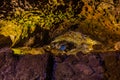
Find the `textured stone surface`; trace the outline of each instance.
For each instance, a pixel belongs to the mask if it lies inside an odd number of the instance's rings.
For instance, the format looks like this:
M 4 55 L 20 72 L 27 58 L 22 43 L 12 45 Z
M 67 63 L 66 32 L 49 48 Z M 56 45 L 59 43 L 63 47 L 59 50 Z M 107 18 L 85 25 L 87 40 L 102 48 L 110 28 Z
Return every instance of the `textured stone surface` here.
M 120 71 L 119 73 L 120 65 L 120 52 L 118 51 L 114 52 L 96 53 L 87 54 L 83 54 L 80 52 L 74 56 L 72 55 L 66 56 L 68 55 L 63 55 L 55 56 L 47 54 L 39 55 L 17 55 L 13 54 L 11 50 L 8 48 L 4 48 L 0 49 L 0 80 L 120 80 L 119 75 L 120 77 Z
M 111 49 L 109 48 L 115 48 L 115 50 L 119 50 L 119 44 L 115 44 L 115 47 L 114 47 L 114 43 L 120 41 L 120 0 L 1 0 L 0 5 L 0 49 L 0 63 L 0 80 L 120 80 L 119 75 L 120 77 L 120 71 L 119 73 L 120 65 L 120 52 L 103 52 Z M 74 56 L 72 55 L 67 56 L 66 54 L 57 56 L 52 55 L 50 52 L 58 52 L 60 51 L 55 49 L 52 51 L 51 49 L 46 52 L 50 54 L 37 55 L 16 55 L 8 48 L 2 48 L 5 47 L 10 47 L 11 45 L 17 47 L 42 47 L 48 45 L 57 37 L 63 35 L 69 31 L 79 32 L 89 36 L 91 38 L 101 42 L 104 46 L 103 47 L 99 46 L 99 45 L 95 47 L 98 51 L 100 47 L 102 52 L 103 53 L 93 53 L 85 55 L 81 53 L 76 54 L 76 51 Z M 72 40 L 77 40 L 76 44 L 78 44 L 79 39 L 76 39 L 80 37 L 71 36 Z M 71 49 L 71 45 L 65 49 Z M 67 41 L 66 37 L 65 38 Z
M 35 55 L 37 56 L 29 55 L 24 55 L 18 56 L 20 55 L 15 55 L 11 52 L 13 51 L 8 50 L 7 53 L 4 51 L 4 52 L 2 51 L 0 54 L 0 80 L 45 80 L 46 78 L 47 70 L 46 72 L 47 64 L 48 56 L 47 54 L 41 55 Z M 6 50 L 7 50 L 9 49 L 3 49 Z
M 119 78 L 120 74 L 119 70 L 120 68 L 120 60 L 119 55 L 120 57 L 120 52 L 115 52 L 117 53 L 113 52 L 109 52 L 106 54 L 101 54 L 101 59 L 103 60 L 104 64 L 104 66 L 103 66 L 105 70 L 105 73 L 104 73 L 107 79 L 110 80 L 120 80 L 120 76 Z
M 104 78 L 104 74 L 102 73 L 104 73 L 104 69 L 101 64 L 99 59 L 98 59 L 96 55 L 92 54 L 88 55 L 79 54 L 78 56 L 72 56 L 68 57 L 62 62 L 56 62 L 57 64 L 55 71 L 55 76 L 56 80 L 68 80 L 66 79 L 71 80 L 102 80 Z M 59 58 L 58 56 L 57 58 Z M 67 73 L 64 73 L 65 72 Z M 72 74 L 69 74 L 70 73 Z
M 120 66 L 120 57 L 119 59 L 120 52 L 108 52 L 104 53 L 94 53 L 86 55 L 85 55 L 81 53 L 79 53 L 75 56 L 67 56 L 65 59 L 64 56 L 58 56 L 55 58 L 56 62 L 55 73 L 54 71 L 55 76 L 55 80 L 119 80 L 120 78 L 119 79 L 120 74 L 119 70 Z

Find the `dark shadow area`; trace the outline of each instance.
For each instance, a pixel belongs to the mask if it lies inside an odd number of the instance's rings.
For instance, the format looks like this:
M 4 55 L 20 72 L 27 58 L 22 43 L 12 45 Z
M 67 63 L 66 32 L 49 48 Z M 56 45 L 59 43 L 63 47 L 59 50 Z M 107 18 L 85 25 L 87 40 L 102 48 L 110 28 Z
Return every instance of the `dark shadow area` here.
M 46 74 L 46 80 L 53 80 L 54 72 L 54 66 L 55 62 L 54 64 L 54 58 L 52 54 L 49 54 L 47 67 L 46 70 L 47 71 Z

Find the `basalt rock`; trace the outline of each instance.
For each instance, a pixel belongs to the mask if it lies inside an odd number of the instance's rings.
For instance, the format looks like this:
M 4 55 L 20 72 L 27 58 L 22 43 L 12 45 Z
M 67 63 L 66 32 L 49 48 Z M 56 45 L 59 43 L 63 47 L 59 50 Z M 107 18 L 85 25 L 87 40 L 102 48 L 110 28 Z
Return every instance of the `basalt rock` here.
M 94 53 L 85 55 L 81 53 L 79 53 L 75 56 L 72 55 L 68 56 L 63 55 L 55 57 L 55 63 L 54 72 L 54 76 L 55 80 L 119 80 L 120 78 L 119 79 L 120 74 L 119 70 L 120 66 L 120 60 L 119 55 L 120 57 L 120 52 L 107 52 L 103 53 Z
M 120 39 L 120 0 L 34 0 L 36 1 L 30 0 L 1 0 L 0 7 L 0 80 L 120 80 L 119 75 L 120 77 L 120 71 L 119 73 L 120 65 L 120 52 L 115 50 L 119 50 L 119 44 L 114 43 L 119 43 Z M 94 46 L 97 51 L 94 51 L 89 54 L 84 54 L 77 49 L 74 49 L 73 52 L 75 52 L 74 55 L 68 55 L 72 45 L 75 40 L 76 45 L 81 46 L 83 44 L 78 44 L 77 40 L 79 41 L 78 37 L 74 38 L 75 35 L 71 37 L 72 41 L 70 42 L 65 36 L 64 40 L 67 40 L 65 44 L 61 47 L 61 43 L 57 42 L 54 44 L 60 44 L 59 48 L 51 49 L 50 44 L 58 37 L 65 35 L 65 33 L 70 31 L 77 33 L 81 33 L 85 35 L 89 36 L 90 39 L 95 40 L 101 43 L 103 46 L 102 48 L 101 45 Z M 44 51 L 44 54 L 32 55 L 25 51 L 25 52 L 29 54 L 22 55 L 20 52 L 21 55 L 14 54 L 10 47 L 15 48 L 23 47 L 32 49 L 33 48 L 38 48 L 34 50 L 40 49 Z M 65 54 L 59 54 L 59 52 L 65 52 Z M 53 52 L 58 54 L 54 56 Z M 65 51 L 69 51 L 67 55 Z M 60 42 L 65 42 L 60 39 Z M 66 43 L 70 43 L 67 45 L 66 47 Z M 50 49 L 45 49 L 49 47 Z
M 48 53 L 40 55 L 17 55 L 13 54 L 11 50 L 8 48 L 4 48 L 0 50 L 0 79 L 3 80 L 119 80 L 120 72 L 119 73 L 120 63 L 120 53 L 119 51 L 113 52 L 98 53 L 84 54 L 81 52 L 77 53 L 77 55 L 76 56 L 72 55 L 60 55 L 54 56 Z
M 13 54 L 13 52 L 8 48 L 3 48 L 1 49 L 0 50 L 0 80 L 45 80 L 47 77 L 48 72 L 47 71 L 47 65 L 48 67 L 50 66 L 46 64 L 48 64 L 48 60 L 49 58 L 47 54 L 32 56 L 34 55 L 17 55 Z

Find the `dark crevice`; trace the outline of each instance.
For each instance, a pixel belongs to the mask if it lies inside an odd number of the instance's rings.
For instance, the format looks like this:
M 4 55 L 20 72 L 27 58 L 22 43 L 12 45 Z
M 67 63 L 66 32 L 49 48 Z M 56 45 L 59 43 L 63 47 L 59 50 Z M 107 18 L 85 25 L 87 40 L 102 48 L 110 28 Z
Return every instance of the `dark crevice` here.
M 54 75 L 53 77 L 54 73 L 54 66 L 55 62 L 54 64 L 54 58 L 52 54 L 49 54 L 47 67 L 46 70 L 46 79 L 44 80 L 53 80 L 53 79 Z
M 101 54 L 95 54 L 97 59 L 98 60 L 99 60 L 101 66 L 104 66 L 104 62 L 101 56 L 99 55 Z
M 17 72 L 16 70 L 18 69 L 16 69 L 17 65 L 19 62 L 21 58 L 21 56 L 15 54 L 11 54 L 12 58 L 13 56 L 13 61 L 12 66 L 13 64 L 12 69 L 12 73 L 15 77 Z

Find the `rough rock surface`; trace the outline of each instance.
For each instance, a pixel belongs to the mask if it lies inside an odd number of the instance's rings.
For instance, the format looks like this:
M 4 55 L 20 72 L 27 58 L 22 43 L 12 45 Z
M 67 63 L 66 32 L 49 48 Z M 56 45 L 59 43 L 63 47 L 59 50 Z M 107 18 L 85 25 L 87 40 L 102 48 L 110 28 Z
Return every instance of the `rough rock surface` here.
M 35 55 L 16 55 L 8 48 L 2 48 L 5 47 L 34 47 L 42 47 L 50 44 L 55 38 L 65 34 L 66 32 L 71 31 L 79 32 L 84 34 L 95 40 L 99 41 L 105 45 L 101 49 L 102 52 L 104 47 L 108 49 L 115 48 L 115 50 L 119 50 L 119 46 L 114 47 L 114 43 L 120 42 L 120 0 L 1 0 L 0 5 L 0 49 L 0 63 L 0 80 L 120 80 L 119 75 L 120 77 L 120 71 L 119 73 L 120 65 L 120 52 L 108 52 L 108 51 L 100 53 L 93 53 L 84 55 L 80 51 L 78 54 L 66 56 L 68 55 L 63 55 L 55 56 L 50 53 L 56 52 L 60 51 L 55 49 L 52 51 L 51 47 L 48 51 L 44 52 L 49 54 Z M 74 36 L 72 36 L 73 41 L 79 37 L 74 38 Z M 64 50 L 65 45 L 62 49 L 60 45 L 60 49 L 61 49 Z M 78 44 L 79 39 L 76 43 Z M 99 48 L 99 46 L 95 48 Z
M 119 51 L 113 52 L 99 53 L 83 54 L 80 52 L 74 56 L 72 55 L 68 55 L 70 56 L 64 55 L 54 56 L 49 54 L 37 55 L 17 55 L 13 54 L 11 50 L 8 48 L 2 48 L 4 49 L 0 49 L 0 80 L 120 80 L 120 71 L 119 73 L 120 65 L 120 53 Z
M 32 55 L 22 55 L 20 56 L 13 54 L 11 50 L 4 48 L 5 49 L 1 49 L 0 56 L 0 80 L 45 80 L 46 78 L 47 73 L 46 68 L 47 70 L 47 65 L 48 55 L 45 54 L 41 55 L 34 56 Z M 2 51 L 5 50 L 4 52 Z
M 55 61 L 56 61 L 54 69 L 54 76 L 55 80 L 120 80 L 120 74 L 119 70 L 120 66 L 120 52 L 107 52 L 105 53 L 94 53 L 86 55 L 85 55 L 81 53 L 79 53 L 75 56 L 65 56 L 67 57 L 63 56 L 55 57 Z

